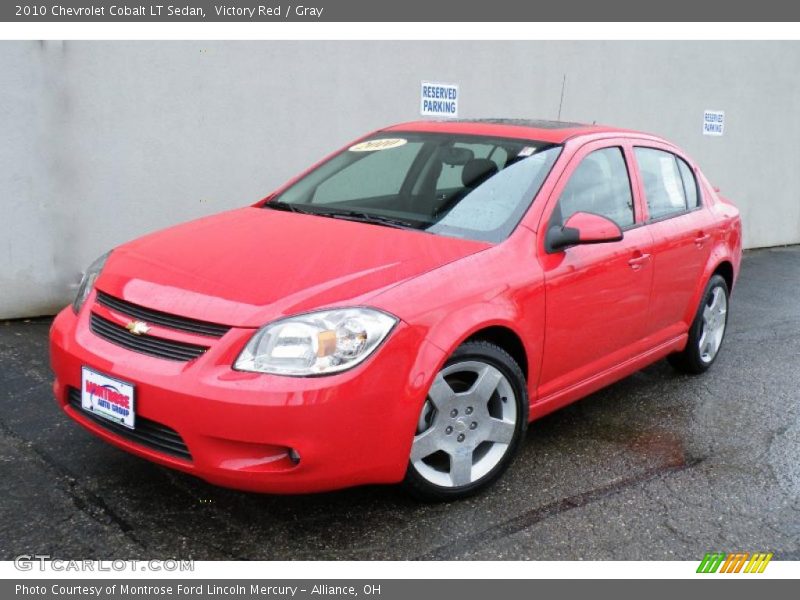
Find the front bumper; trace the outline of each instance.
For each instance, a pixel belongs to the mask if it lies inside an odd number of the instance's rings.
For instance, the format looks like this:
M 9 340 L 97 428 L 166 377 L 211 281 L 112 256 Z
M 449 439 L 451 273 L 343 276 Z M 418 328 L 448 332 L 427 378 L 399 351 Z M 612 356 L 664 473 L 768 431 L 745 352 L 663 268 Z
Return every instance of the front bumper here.
M 405 473 L 416 423 L 425 395 L 444 354 L 426 340 L 416 328 L 400 322 L 382 346 L 366 361 L 349 371 L 329 376 L 299 378 L 239 372 L 230 367 L 254 330 L 232 328 L 201 357 L 187 362 L 176 362 L 133 352 L 95 335 L 89 328 L 91 297 L 78 317 L 67 307 L 56 318 L 51 328 L 50 345 L 55 398 L 70 417 L 109 443 L 151 461 L 195 475 L 213 484 L 256 492 L 297 493 L 328 490 L 370 483 L 400 482 Z M 105 427 L 69 402 L 69 395 L 80 389 L 82 365 L 135 384 L 135 416 L 173 429 L 182 439 L 192 457 L 184 458 L 155 449 Z M 297 463 L 288 456 L 289 448 L 300 454 Z

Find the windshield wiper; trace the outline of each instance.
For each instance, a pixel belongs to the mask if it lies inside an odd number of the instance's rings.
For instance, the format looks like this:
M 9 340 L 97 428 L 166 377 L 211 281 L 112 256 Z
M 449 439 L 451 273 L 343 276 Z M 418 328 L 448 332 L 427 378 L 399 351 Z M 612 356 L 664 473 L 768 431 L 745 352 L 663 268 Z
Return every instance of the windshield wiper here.
M 312 213 L 321 216 L 328 216 L 333 218 L 337 218 L 391 227 L 401 229 L 419 230 L 421 228 L 412 222 L 401 219 L 385 216 L 372 214 L 354 210 L 344 210 L 338 209 L 334 210 L 326 209 L 320 211 L 316 211 Z
M 272 200 L 267 202 L 263 206 L 263 208 L 269 208 L 274 210 L 278 210 L 298 213 L 305 214 L 315 214 L 317 213 L 300 208 L 297 204 L 289 203 L 283 201 L 277 200 Z
M 400 219 L 378 215 L 369 214 L 362 211 L 341 209 L 321 208 L 311 208 L 298 204 L 285 202 L 278 200 L 273 200 L 265 203 L 262 207 L 278 210 L 302 214 L 306 214 L 332 218 L 337 218 L 385 226 L 403 229 L 408 229 L 419 230 L 418 226 L 411 222 Z

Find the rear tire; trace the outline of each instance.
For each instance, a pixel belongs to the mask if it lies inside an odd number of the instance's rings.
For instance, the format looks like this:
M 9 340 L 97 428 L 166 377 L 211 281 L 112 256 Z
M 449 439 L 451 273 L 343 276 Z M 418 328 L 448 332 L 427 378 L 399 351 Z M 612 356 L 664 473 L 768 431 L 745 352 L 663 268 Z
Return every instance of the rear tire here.
M 485 341 L 466 342 L 456 350 L 435 378 L 421 412 L 403 487 L 414 496 L 425 501 L 451 501 L 469 496 L 489 486 L 501 476 L 515 457 L 528 425 L 528 396 L 524 374 L 512 357 L 501 348 Z
M 669 356 L 668 361 L 678 371 L 690 374 L 701 374 L 708 370 L 715 361 L 719 353 L 727 326 L 729 295 L 727 283 L 722 276 L 715 274 L 711 278 L 704 292 L 694 320 L 690 328 L 687 344 L 684 350 Z

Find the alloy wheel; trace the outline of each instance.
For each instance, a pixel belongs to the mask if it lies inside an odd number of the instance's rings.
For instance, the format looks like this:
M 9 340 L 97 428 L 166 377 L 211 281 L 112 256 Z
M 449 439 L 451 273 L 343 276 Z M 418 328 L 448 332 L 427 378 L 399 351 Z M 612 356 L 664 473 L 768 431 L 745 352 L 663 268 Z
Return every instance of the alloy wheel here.
M 518 416 L 517 403 L 513 387 L 507 377 L 495 366 L 482 361 L 470 360 L 448 365 L 436 376 L 421 414 L 411 452 L 411 464 L 420 476 L 438 487 L 457 488 L 472 484 L 491 472 L 503 459 L 515 434 Z
M 724 290 L 720 287 L 715 287 L 707 303 L 703 308 L 702 317 L 702 331 L 698 341 L 698 346 L 700 358 L 703 362 L 708 363 L 712 362 L 718 352 L 725 332 L 727 313 L 727 297 Z

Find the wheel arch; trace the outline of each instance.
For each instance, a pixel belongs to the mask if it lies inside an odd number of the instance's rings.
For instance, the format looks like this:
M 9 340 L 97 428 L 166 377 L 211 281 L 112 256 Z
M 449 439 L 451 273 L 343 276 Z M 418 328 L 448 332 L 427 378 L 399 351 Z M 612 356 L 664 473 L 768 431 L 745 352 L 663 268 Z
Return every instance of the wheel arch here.
M 535 285 L 525 295 L 513 294 L 507 289 L 492 293 L 488 299 L 486 293 L 473 297 L 470 301 L 436 311 L 426 318 L 427 324 L 426 339 L 443 352 L 444 358 L 437 368 L 437 372 L 461 344 L 469 340 L 484 340 L 496 345 L 505 351 L 517 362 L 525 377 L 530 402 L 534 401 L 542 352 L 544 344 L 545 300 L 543 285 Z M 541 283 L 538 276 L 534 284 Z
M 732 263 L 729 259 L 724 259 L 715 267 L 711 274 L 711 276 L 718 274 L 724 278 L 728 287 L 729 293 L 732 289 L 735 281 L 734 268 Z
M 500 316 L 503 311 L 488 311 L 480 310 L 478 314 L 468 311 L 451 314 L 446 320 L 429 332 L 428 340 L 443 352 L 442 363 L 436 367 L 437 372 L 460 346 L 469 341 L 484 341 L 492 343 L 505 351 L 516 361 L 523 373 L 530 393 L 536 366 L 531 358 L 537 356 L 537 349 L 541 350 L 542 340 L 523 336 L 518 325 L 518 320 L 511 314 Z
M 504 325 L 489 325 L 476 331 L 460 342 L 458 346 L 467 342 L 474 341 L 484 341 L 489 342 L 499 347 L 505 351 L 516 361 L 525 376 L 526 382 L 529 378 L 529 370 L 527 350 L 520 336 L 512 329 Z
M 717 274 L 721 275 L 725 280 L 730 294 L 736 279 L 736 272 L 733 257 L 728 253 L 724 245 L 718 245 L 713 250 L 706 265 L 703 275 L 699 280 L 691 301 L 686 310 L 684 321 L 689 327 L 694 320 L 700 299 L 712 277 Z

